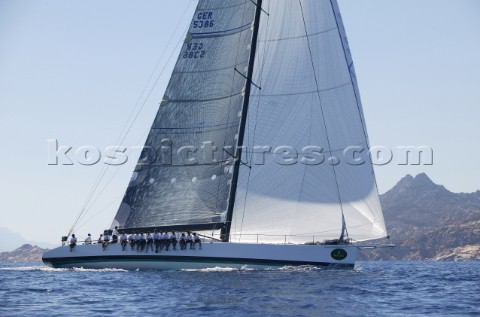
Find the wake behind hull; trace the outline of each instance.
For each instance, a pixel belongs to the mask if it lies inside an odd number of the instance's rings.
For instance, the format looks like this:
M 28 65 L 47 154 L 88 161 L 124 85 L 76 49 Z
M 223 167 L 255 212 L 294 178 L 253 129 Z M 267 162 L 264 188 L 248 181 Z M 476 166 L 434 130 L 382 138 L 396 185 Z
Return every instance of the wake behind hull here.
M 47 252 L 43 256 L 43 263 L 55 268 L 70 268 L 79 267 L 93 269 L 101 269 L 110 268 L 132 270 L 168 270 L 222 268 L 258 268 L 307 265 L 353 268 L 359 251 L 355 246 L 343 245 L 332 246 L 318 245 L 281 245 L 226 243 L 211 243 L 202 245 L 202 249 L 190 250 L 163 250 L 157 253 L 152 250 L 140 252 L 127 246 L 124 252 L 119 244 L 111 244 L 103 252 L 100 245 L 85 245 L 77 246 L 71 253 L 68 246 L 60 247 Z

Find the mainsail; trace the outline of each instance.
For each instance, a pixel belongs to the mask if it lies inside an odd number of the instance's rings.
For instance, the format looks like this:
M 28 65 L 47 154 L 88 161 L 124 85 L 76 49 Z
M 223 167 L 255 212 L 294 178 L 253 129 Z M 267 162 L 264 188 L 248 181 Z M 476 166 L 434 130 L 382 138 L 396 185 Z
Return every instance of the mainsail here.
M 145 147 L 114 222 L 122 228 L 146 228 L 170 226 L 186 226 L 191 229 L 205 229 L 216 228 L 224 223 L 231 184 L 233 155 L 236 146 L 246 83 L 246 70 L 248 66 L 252 37 L 252 26 L 256 10 L 255 4 L 248 0 L 200 0 L 172 76 L 146 142 Z
M 244 242 L 259 241 L 273 243 L 301 243 L 348 237 L 358 241 L 385 237 L 386 233 L 372 166 L 368 155 L 369 143 L 354 68 L 336 0 L 265 0 L 261 1 L 249 0 L 200 0 L 173 74 L 147 140 L 146 145 L 114 222 L 122 228 L 180 227 L 194 230 L 228 228 L 229 241 Z M 234 169 L 234 159 L 242 139 L 244 145 L 241 158 Z M 258 5 L 262 6 L 260 23 L 254 23 L 260 12 Z M 252 47 L 256 48 L 256 55 L 251 59 Z M 350 154 L 353 158 L 347 163 L 344 158 Z M 253 76 L 249 72 L 255 61 Z M 241 111 L 244 105 L 248 105 L 248 111 Z M 257 31 L 259 39 L 252 43 Z M 364 164 L 358 164 L 359 155 Z

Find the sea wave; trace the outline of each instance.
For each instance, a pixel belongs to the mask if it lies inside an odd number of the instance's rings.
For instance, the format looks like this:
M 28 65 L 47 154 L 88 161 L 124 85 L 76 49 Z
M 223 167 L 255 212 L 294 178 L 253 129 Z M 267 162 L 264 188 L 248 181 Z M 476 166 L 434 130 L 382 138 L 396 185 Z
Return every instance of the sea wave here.
M 240 268 L 220 267 L 216 267 L 212 268 L 194 269 L 184 269 L 180 271 L 187 272 L 229 272 L 236 271 L 249 270 L 253 270 L 252 268 L 244 267 Z
M 31 271 L 54 272 L 63 272 L 67 271 L 82 272 L 128 272 L 127 270 L 119 269 L 86 269 L 81 267 L 79 268 L 54 268 L 43 266 L 25 266 L 21 267 L 0 267 L 0 271 Z

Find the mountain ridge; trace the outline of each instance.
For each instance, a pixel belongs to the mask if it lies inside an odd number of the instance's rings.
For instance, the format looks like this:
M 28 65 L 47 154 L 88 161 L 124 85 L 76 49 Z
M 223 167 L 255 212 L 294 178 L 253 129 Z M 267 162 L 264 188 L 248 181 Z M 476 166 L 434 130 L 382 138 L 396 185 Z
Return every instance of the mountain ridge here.
M 392 240 L 397 246 L 390 250 L 376 250 L 362 255 L 362 259 L 385 260 L 431 260 L 450 259 L 461 260 L 462 256 L 455 256 L 455 252 L 466 254 L 465 259 L 480 259 L 480 251 L 476 251 L 476 246 L 480 246 L 480 190 L 472 193 L 454 193 L 446 189 L 443 185 L 435 184 L 424 172 L 414 177 L 410 175 L 405 176 L 387 192 L 380 196 L 385 221 Z M 461 248 L 470 247 L 468 252 L 464 253 Z
M 20 247 L 12 251 L 8 252 L 4 252 L 0 253 L 0 262 L 28 263 L 31 262 L 41 262 L 43 253 L 49 249 L 41 248 L 35 245 L 36 246 L 29 244 L 25 244 Z

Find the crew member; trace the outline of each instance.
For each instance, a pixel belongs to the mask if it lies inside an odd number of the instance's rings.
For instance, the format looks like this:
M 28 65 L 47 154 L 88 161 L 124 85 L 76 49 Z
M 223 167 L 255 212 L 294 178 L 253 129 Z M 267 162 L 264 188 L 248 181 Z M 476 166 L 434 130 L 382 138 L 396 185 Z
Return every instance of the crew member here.
M 181 250 L 185 250 L 186 248 L 186 238 L 184 233 L 182 233 L 180 237 L 179 242 Z
M 146 244 L 146 239 L 143 233 L 142 232 L 139 236 L 140 251 L 143 252 L 144 249 Z M 138 252 L 138 247 L 137 250 Z
M 155 246 L 155 253 L 158 253 L 159 251 L 160 244 L 161 240 L 161 234 L 156 230 L 155 229 L 153 237 Z
M 103 235 L 103 239 L 102 250 L 105 250 L 107 246 L 110 242 L 110 235 L 109 237 L 108 232 L 105 232 L 104 237 Z
M 146 245 L 147 243 L 146 251 L 148 254 L 148 249 L 150 248 L 152 252 L 153 250 L 153 237 L 151 233 L 147 233 L 146 238 Z
M 114 226 L 116 227 L 112 230 L 112 243 L 117 243 L 118 241 L 119 234 L 118 230 L 118 226 Z
M 188 232 L 187 237 L 187 239 L 186 244 L 190 246 L 190 249 L 193 249 L 193 238 L 191 232 Z
M 72 252 L 73 248 L 76 246 L 77 238 L 76 239 L 75 234 L 72 234 L 70 241 L 70 252 Z
M 87 237 L 88 238 L 85 238 L 84 244 L 87 245 L 88 245 L 92 244 L 92 240 L 90 232 Z
M 135 234 L 131 234 L 128 239 L 131 247 L 131 249 L 132 251 L 135 245 L 135 240 L 136 236 Z
M 128 238 L 125 232 L 120 236 L 120 242 L 122 247 L 122 251 L 124 251 L 126 246 L 127 246 L 128 242 Z
M 195 245 L 198 243 L 199 244 L 199 248 L 201 251 L 201 241 L 200 236 L 196 233 L 194 233 L 193 236 L 194 240 L 194 244 L 193 249 L 195 249 Z

